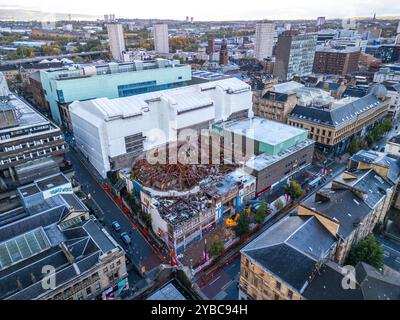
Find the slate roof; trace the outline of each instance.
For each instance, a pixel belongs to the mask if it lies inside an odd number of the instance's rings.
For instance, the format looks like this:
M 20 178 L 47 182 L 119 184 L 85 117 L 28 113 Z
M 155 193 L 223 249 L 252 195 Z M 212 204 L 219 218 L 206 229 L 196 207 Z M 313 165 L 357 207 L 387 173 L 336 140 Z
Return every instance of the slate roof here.
M 354 162 L 360 162 L 370 164 L 376 164 L 384 167 L 389 168 L 387 178 L 392 182 L 396 184 L 399 180 L 400 174 L 400 159 L 390 155 L 384 153 L 366 150 L 361 150 L 353 155 L 350 159 Z
M 342 281 L 344 276 L 341 271 L 341 267 L 333 262 L 329 261 L 323 265 L 307 287 L 302 295 L 307 299 L 312 300 L 362 300 L 363 296 L 361 290 L 357 285 L 355 289 L 344 289 L 342 285 Z
M 345 90 L 342 95 L 343 98 L 348 97 L 356 97 L 360 98 L 365 96 L 367 93 L 368 89 L 367 87 L 349 86 L 345 89 Z
M 264 94 L 263 98 L 265 99 L 279 102 L 284 103 L 286 102 L 289 96 L 289 95 L 285 93 L 281 93 L 268 91 Z
M 311 209 L 320 213 L 324 216 L 330 218 L 330 219 L 339 223 L 338 235 L 344 239 L 348 237 L 362 220 L 373 210 L 360 198 L 352 191 L 348 189 L 338 190 L 323 189 L 317 193 L 324 195 L 323 196 L 327 198 L 324 202 L 316 194 L 302 202 L 301 205 Z
M 385 275 L 384 275 L 371 266 L 363 262 L 357 264 L 355 269 L 357 282 L 361 288 L 362 293 L 365 300 L 400 300 L 400 279 Z
M 356 182 L 353 186 L 358 190 L 364 192 L 365 196 L 364 201 L 369 207 L 374 208 L 386 195 L 386 190 L 392 187 L 394 185 L 388 182 L 381 177 L 378 173 L 371 169 Z
M 32 211 L 25 210 L 24 214 L 15 215 L 11 212 L 9 218 L 7 213 L 3 215 L 0 224 L 0 244 L 4 250 L 4 242 L 13 242 L 16 237 L 38 228 L 42 228 L 43 236 L 49 244 L 39 252 L 35 252 L 18 260 L 13 258 L 13 263 L 0 266 L 0 299 L 36 299 L 45 293 L 40 281 L 43 277 L 42 268 L 46 265 L 53 265 L 56 269 L 56 282 L 58 287 L 77 276 L 77 270 L 68 260 L 60 246 L 63 242 L 73 256 L 77 267 L 82 274 L 96 266 L 99 261 L 99 256 L 116 248 L 122 250 L 115 241 L 110 238 L 103 232 L 103 228 L 93 217 L 88 220 L 79 223 L 64 230 L 60 229 L 58 225 L 70 212 L 70 206 L 80 211 L 87 211 L 85 205 L 73 194 L 68 195 L 57 195 L 45 200 L 45 205 L 38 206 Z
M 363 113 L 373 108 L 380 107 L 383 103 L 372 94 L 368 94 L 368 95 L 332 109 L 311 107 L 296 105 L 290 114 L 290 117 L 297 118 L 311 122 L 336 127 L 350 121 L 354 121 L 358 115 Z
M 57 286 L 61 286 L 66 282 L 70 281 L 78 275 L 76 269 L 68 261 L 64 253 L 57 243 L 47 250 L 8 268 L 0 271 L 0 299 L 22 300 L 35 299 L 46 292 L 39 281 L 43 278 L 42 269 L 44 265 L 53 265 L 56 269 L 56 280 Z M 66 230 L 67 240 L 63 241 L 70 253 L 74 256 L 77 267 L 81 274 L 95 267 L 99 260 L 99 256 L 108 251 L 116 248 L 112 241 L 102 232 L 99 225 L 94 220 L 90 219 L 77 226 L 72 227 Z M 17 290 L 17 280 L 23 287 Z M 35 278 L 36 282 L 32 283 L 32 274 Z M 75 231 L 80 231 L 73 233 L 67 231 Z
M 287 283 L 300 293 L 306 285 L 309 277 L 315 268 L 316 263 L 321 257 L 325 257 L 330 251 L 336 240 L 319 222 L 316 218 L 290 215 L 280 221 L 271 227 L 243 248 L 241 252 L 245 254 L 279 278 Z
M 266 267 L 266 269 L 283 280 L 297 290 L 301 292 L 302 289 L 306 284 L 310 275 L 313 271 L 315 269 L 316 261 L 301 253 L 287 244 L 283 243 L 256 250 L 251 250 L 246 252 L 247 255 L 262 265 Z
M 382 274 L 371 266 L 363 262 L 358 263 L 355 268 L 354 288 L 344 289 L 342 285 L 343 276 L 349 272 L 343 269 L 334 262 L 329 261 L 323 265 L 302 294 L 306 299 L 315 300 L 400 300 L 400 279 L 392 276 Z

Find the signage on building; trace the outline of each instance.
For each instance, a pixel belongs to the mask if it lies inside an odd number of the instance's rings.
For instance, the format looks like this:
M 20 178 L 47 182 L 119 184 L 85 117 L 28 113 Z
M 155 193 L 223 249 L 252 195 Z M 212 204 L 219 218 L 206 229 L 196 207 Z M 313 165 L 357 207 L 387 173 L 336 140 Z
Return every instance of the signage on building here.
M 44 191 L 43 192 L 43 198 L 45 199 L 49 198 L 58 194 L 72 194 L 73 192 L 72 186 L 70 183 L 66 183 L 66 184 L 60 186 Z
M 271 186 L 268 187 L 256 194 L 256 198 L 257 198 L 265 194 L 271 190 Z

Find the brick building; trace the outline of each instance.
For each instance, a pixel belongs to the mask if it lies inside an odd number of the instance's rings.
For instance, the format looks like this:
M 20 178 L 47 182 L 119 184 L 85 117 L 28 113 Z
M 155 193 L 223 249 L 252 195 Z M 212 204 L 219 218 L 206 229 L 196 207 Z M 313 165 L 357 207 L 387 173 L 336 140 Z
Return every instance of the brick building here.
M 322 48 L 318 48 L 315 54 L 313 68 L 313 72 L 318 73 L 330 74 L 341 75 L 345 75 L 354 72 L 358 70 L 358 63 L 360 55 L 360 51 L 359 48 L 353 47 L 348 47 L 344 49 Z

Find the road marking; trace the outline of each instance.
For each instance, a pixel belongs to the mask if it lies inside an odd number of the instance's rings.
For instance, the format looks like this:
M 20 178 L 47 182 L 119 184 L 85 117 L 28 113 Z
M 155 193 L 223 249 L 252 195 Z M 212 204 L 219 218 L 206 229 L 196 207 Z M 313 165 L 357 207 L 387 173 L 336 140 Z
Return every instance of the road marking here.
M 221 287 L 221 291 L 225 290 L 225 289 L 233 283 L 233 280 L 230 280 L 230 281 L 225 284 L 225 285 Z
M 221 278 L 221 275 L 219 276 L 218 277 L 208 284 L 208 285 L 212 285 L 214 283 L 219 279 Z

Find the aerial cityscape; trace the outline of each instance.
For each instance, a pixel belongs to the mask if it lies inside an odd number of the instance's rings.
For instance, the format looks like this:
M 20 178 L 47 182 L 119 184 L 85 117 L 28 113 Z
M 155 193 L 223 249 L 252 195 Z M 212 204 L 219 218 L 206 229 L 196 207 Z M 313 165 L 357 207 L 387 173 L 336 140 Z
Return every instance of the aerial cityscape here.
M 258 300 L 400 300 L 400 3 L 394 1 L 346 3 L 340 0 L 323 8 L 314 1 L 280 4 L 250 0 L 242 9 L 227 1 L 220 1 L 208 16 L 206 8 L 214 3 L 207 0 L 198 11 L 188 4 L 180 6 L 177 1 L 149 5 L 110 3 L 83 3 L 55 4 L 46 0 L 2 4 L 0 11 L 0 300 L 82 300 L 157 301 L 151 315 L 189 316 L 196 311 L 173 306 L 173 301 L 197 301 L 200 314 L 247 314 L 246 303 Z M 214 309 L 205 307 L 208 300 L 214 302 Z

